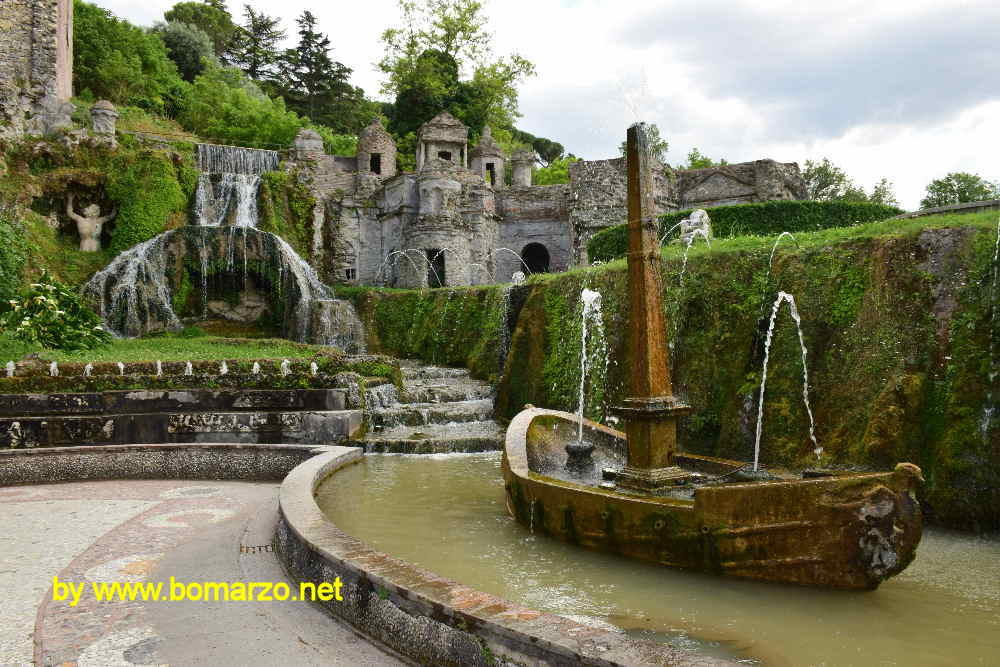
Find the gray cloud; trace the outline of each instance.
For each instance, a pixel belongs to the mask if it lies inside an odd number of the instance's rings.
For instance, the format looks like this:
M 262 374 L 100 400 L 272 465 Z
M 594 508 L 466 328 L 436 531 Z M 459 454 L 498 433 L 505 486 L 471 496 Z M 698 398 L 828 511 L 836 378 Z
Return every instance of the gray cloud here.
M 711 97 L 736 97 L 754 105 L 766 105 L 771 123 L 787 139 L 836 137 L 851 127 L 866 123 L 920 125 L 944 120 L 973 105 L 1000 98 L 1000 51 L 997 47 L 997 30 L 1000 26 L 1000 5 L 965 8 L 934 9 L 891 22 L 866 22 L 864 15 L 845 23 L 825 23 L 801 16 L 773 14 L 716 0 L 660 8 L 629 21 L 620 38 L 636 47 L 663 46 L 675 60 L 693 69 L 698 87 Z

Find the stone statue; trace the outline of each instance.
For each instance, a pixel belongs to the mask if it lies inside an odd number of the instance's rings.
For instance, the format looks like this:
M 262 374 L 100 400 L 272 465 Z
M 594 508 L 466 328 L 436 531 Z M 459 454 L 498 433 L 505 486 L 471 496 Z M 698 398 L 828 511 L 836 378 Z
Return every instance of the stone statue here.
M 711 228 L 710 219 L 706 211 L 702 209 L 698 209 L 693 211 L 689 217 L 680 223 L 680 240 L 683 245 L 691 245 L 695 237 L 700 235 L 707 241 L 711 238 Z
M 60 130 L 65 130 L 73 127 L 71 116 L 75 109 L 75 105 L 65 100 L 60 99 L 53 95 L 47 95 L 39 101 L 34 114 L 28 122 L 28 133 L 35 135 L 51 135 Z
M 96 135 L 114 136 L 116 131 L 116 123 L 119 115 L 113 104 L 106 100 L 100 100 L 93 105 L 90 110 L 92 131 Z
M 117 214 L 117 209 L 107 216 L 100 216 L 100 207 L 95 204 L 88 205 L 83 211 L 83 215 L 77 214 L 74 210 L 74 196 L 71 191 L 66 197 L 66 212 L 69 217 L 76 222 L 77 227 L 80 238 L 80 250 L 86 252 L 96 252 L 100 250 L 100 237 L 104 224 L 114 219 Z

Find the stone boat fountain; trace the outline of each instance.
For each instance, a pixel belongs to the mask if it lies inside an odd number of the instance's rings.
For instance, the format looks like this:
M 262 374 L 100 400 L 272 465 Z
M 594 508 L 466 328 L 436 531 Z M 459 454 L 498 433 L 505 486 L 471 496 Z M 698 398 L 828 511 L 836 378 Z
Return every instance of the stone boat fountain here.
M 885 579 L 902 571 L 913 559 L 922 531 L 922 515 L 914 493 L 922 478 L 919 467 L 903 462 L 890 472 L 779 479 L 766 475 L 747 475 L 741 462 L 682 453 L 677 449 L 676 420 L 692 410 L 672 393 L 660 272 L 661 257 L 656 231 L 652 172 L 644 125 L 630 127 L 627 137 L 629 241 L 628 265 L 631 395 L 615 411 L 626 424 L 624 434 L 572 414 L 528 406 L 512 420 L 507 432 L 502 464 L 508 510 L 521 523 L 538 532 L 579 545 L 665 565 L 753 579 L 846 589 L 874 589 Z

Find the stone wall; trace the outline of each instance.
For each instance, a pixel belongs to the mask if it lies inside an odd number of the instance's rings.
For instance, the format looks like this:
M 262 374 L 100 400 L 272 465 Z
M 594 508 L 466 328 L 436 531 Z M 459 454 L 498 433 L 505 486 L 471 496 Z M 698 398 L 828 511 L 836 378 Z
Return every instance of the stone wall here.
M 498 197 L 498 207 L 501 218 L 499 238 L 500 247 L 507 248 L 523 256 L 525 248 L 534 243 L 542 245 L 549 255 L 549 272 L 566 271 L 573 263 L 574 252 L 572 228 L 569 224 L 569 211 L 570 189 L 568 185 L 513 187 L 506 190 Z M 510 253 L 501 251 L 495 255 L 495 279 L 500 282 L 508 282 L 515 271 L 526 271 L 520 261 Z
M 607 160 L 589 161 L 579 161 L 569 165 L 570 187 L 571 191 L 570 200 L 569 219 L 574 235 L 574 264 L 588 265 L 586 243 L 597 232 L 607 227 L 627 222 L 627 175 L 625 157 Z M 654 171 L 657 214 L 677 209 L 673 170 L 665 166 Z
M 18 135 L 25 131 L 25 119 L 39 109 L 45 99 L 66 101 L 72 96 L 72 0 L 4 0 L 0 5 L 0 135 Z
M 714 206 L 751 203 L 787 199 L 808 199 L 808 194 L 797 163 L 779 163 L 773 160 L 765 159 L 750 162 L 677 172 L 677 190 L 680 209 L 707 208 Z

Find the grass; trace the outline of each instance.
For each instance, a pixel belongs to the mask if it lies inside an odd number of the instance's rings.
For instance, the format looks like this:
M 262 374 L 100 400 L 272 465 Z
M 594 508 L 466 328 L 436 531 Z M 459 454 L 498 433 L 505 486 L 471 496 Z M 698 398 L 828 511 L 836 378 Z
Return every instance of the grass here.
M 118 130 L 129 133 L 139 133 L 160 136 L 172 141 L 186 141 L 194 143 L 202 141 L 199 137 L 183 129 L 176 121 L 154 115 L 138 107 L 126 106 L 117 107 L 119 115 L 116 126 Z M 73 98 L 73 103 L 78 107 L 74 115 L 74 120 L 86 127 L 90 121 L 90 109 L 92 102 L 79 98 Z
M 194 338 L 184 338 L 176 336 L 161 336 L 133 339 L 117 339 L 104 348 L 71 352 L 43 349 L 22 343 L 7 336 L 0 334 L 0 366 L 8 360 L 18 360 L 35 351 L 46 361 L 92 363 L 102 362 L 179 361 L 199 361 L 257 359 L 285 359 L 308 358 L 331 353 L 333 349 L 325 346 L 303 344 L 283 339 L 238 339 L 207 336 Z

